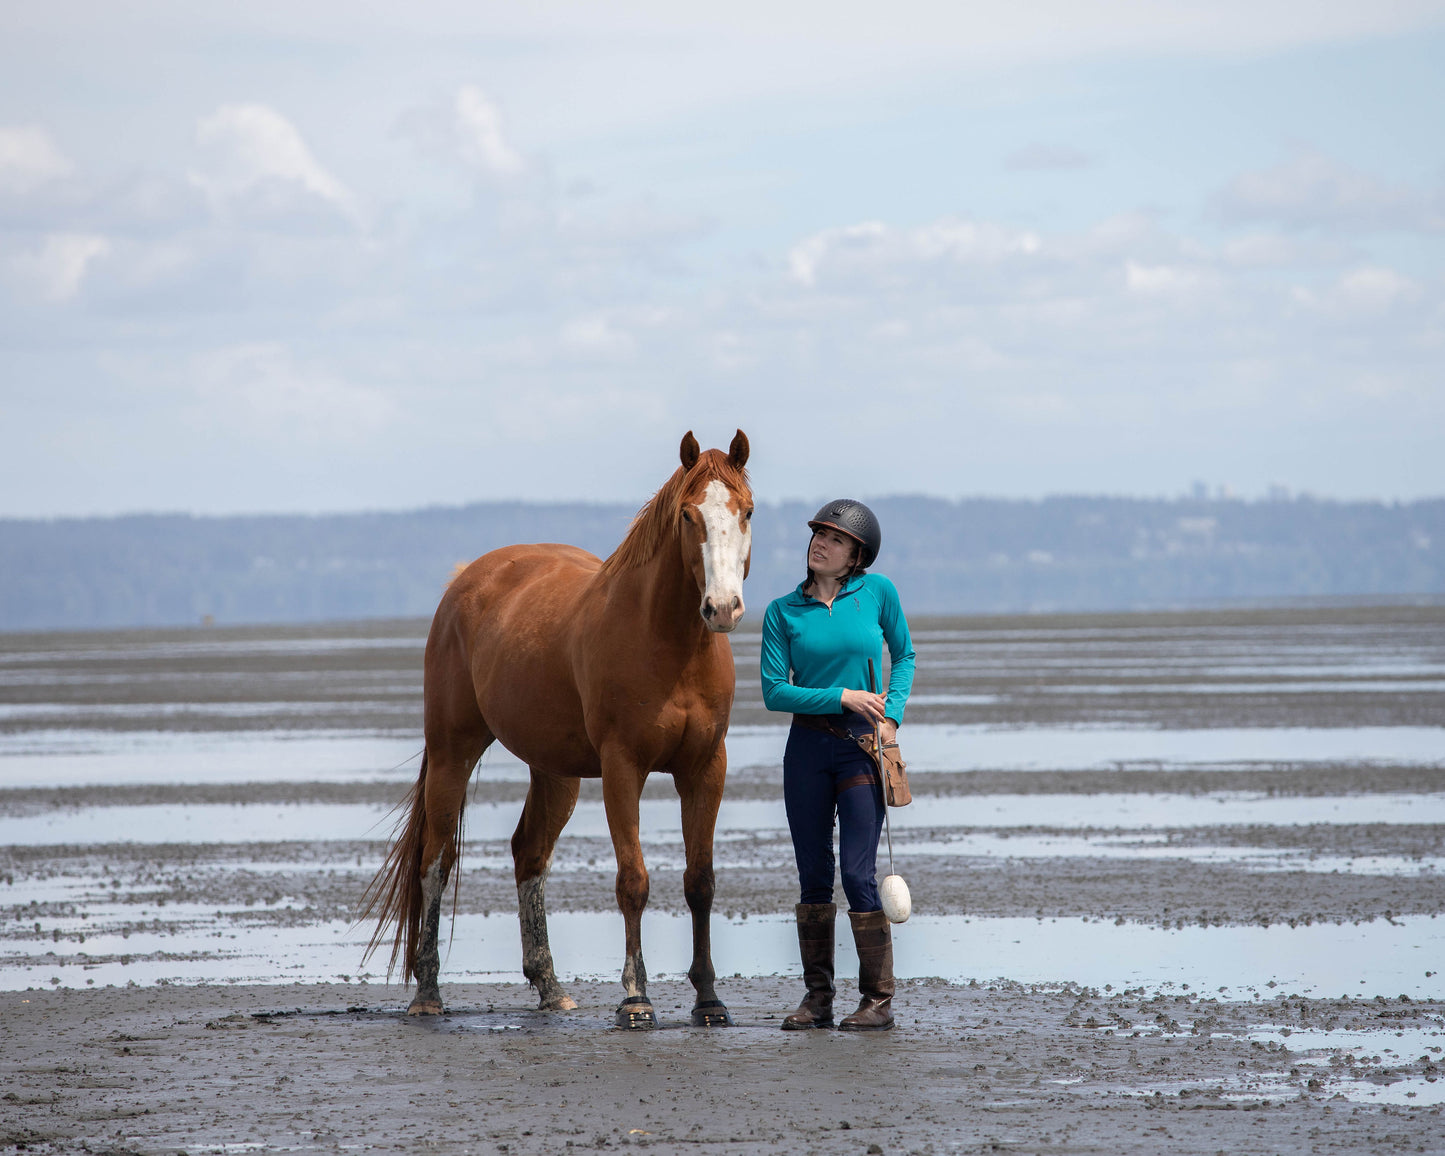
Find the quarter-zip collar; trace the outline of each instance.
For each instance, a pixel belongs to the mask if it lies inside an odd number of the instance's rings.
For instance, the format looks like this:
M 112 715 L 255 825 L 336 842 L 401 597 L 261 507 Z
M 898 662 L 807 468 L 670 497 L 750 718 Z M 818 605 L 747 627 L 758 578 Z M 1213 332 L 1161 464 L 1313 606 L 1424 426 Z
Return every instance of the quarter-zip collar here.
M 805 580 L 800 583 L 792 594 L 788 596 L 790 604 L 798 606 L 816 605 L 826 607 L 831 615 L 831 607 L 826 603 L 804 592 L 804 587 L 808 584 Z M 861 589 L 863 584 L 863 575 L 852 575 L 840 588 L 834 599 L 834 604 L 840 599 Z

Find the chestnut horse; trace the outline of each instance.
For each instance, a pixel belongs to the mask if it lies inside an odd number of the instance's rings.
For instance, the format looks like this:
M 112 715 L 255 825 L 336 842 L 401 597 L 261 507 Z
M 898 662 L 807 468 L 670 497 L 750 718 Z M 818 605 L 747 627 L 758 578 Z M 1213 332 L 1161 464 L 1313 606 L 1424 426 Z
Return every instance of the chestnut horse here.
M 652 771 L 670 772 L 680 799 L 686 859 L 683 890 L 693 921 L 693 1024 L 712 1027 L 733 1022 L 715 992 L 709 924 L 714 892 L 713 839 L 727 768 L 724 742 L 736 683 L 729 634 L 743 617 L 742 583 L 750 565 L 752 497 L 745 469 L 750 444 L 739 429 L 727 452 L 701 449 L 690 430 L 680 443 L 681 466 L 638 513 L 622 543 L 606 561 L 575 547 L 552 544 L 511 546 L 490 552 L 459 571 L 440 601 L 426 645 L 424 676 L 424 751 L 419 775 L 388 857 L 363 898 L 364 915 L 379 918 L 368 955 L 396 924 L 391 961 L 418 983 L 409 1014 L 441 1014 L 438 935 L 443 892 L 461 854 L 461 816 L 471 773 L 486 748 L 496 740 L 530 767 L 530 788 L 512 843 L 525 973 L 546 1011 L 577 1007 L 555 976 L 548 940 L 544 890 L 555 842 L 573 812 L 583 778 L 599 778 L 617 863 L 616 895 L 625 923 L 624 998 L 615 1018 L 621 1027 L 652 1027 L 657 1022 L 647 996 L 639 927 L 650 889 L 639 838 L 639 798 Z

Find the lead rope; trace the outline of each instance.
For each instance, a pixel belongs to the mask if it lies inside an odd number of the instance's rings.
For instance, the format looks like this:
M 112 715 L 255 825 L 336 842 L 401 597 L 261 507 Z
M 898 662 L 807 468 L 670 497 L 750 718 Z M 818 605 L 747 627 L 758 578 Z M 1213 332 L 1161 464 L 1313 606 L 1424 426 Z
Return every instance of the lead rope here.
M 875 724 L 875 742 L 880 780 L 880 789 L 884 803 L 885 829 L 889 861 L 889 875 L 895 874 L 891 842 L 891 824 L 889 818 L 887 801 L 886 772 L 881 733 L 881 720 Z M 868 662 L 870 693 L 878 694 L 873 660 L 869 657 Z

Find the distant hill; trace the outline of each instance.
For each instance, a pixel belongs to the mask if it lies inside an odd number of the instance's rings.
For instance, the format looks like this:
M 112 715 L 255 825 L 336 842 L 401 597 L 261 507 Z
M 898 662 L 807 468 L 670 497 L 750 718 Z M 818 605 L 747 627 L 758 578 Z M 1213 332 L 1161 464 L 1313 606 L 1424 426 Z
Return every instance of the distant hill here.
M 1307 599 L 1387 599 L 1445 596 L 1445 498 L 1395 504 L 1298 499 L 1265 501 L 1060 497 L 1037 500 L 903 498 L 873 500 L 886 534 L 879 568 L 896 582 L 911 613 L 967 613 L 1164 608 Z M 98 519 L 0 520 L 0 630 L 178 625 L 211 618 L 219 624 L 430 615 L 454 565 L 503 544 L 522 541 L 566 541 L 604 555 L 616 545 L 636 509 L 632 506 L 512 502 L 378 514 L 231 517 L 137 516 Z M 753 568 L 745 594 L 754 613 L 801 579 L 809 504 L 762 504 L 755 518 Z

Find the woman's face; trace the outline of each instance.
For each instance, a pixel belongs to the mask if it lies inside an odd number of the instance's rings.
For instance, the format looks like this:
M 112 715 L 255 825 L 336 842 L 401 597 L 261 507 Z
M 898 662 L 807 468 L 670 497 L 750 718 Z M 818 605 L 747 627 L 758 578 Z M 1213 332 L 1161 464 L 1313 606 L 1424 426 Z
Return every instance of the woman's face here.
M 842 578 L 850 572 L 856 559 L 859 546 L 856 540 L 830 527 L 821 527 L 814 532 L 808 551 L 808 566 L 814 572 L 815 576 L 837 580 Z

